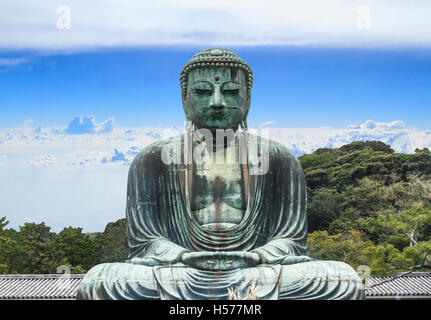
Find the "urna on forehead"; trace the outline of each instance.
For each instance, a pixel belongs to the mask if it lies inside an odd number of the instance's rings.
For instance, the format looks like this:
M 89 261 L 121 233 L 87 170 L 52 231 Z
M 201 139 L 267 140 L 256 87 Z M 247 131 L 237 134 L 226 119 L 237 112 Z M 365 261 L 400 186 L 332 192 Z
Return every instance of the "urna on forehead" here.
M 247 92 L 250 97 L 253 80 L 252 70 L 247 62 L 242 59 L 236 54 L 230 50 L 222 48 L 211 48 L 200 51 L 187 62 L 181 71 L 180 80 L 183 98 L 187 93 L 187 85 L 189 78 L 189 74 L 192 70 L 199 69 L 222 68 L 220 69 L 241 70 L 244 74 L 244 79 L 247 84 Z M 230 73 L 236 71 L 229 71 L 230 76 L 234 76 L 235 75 Z

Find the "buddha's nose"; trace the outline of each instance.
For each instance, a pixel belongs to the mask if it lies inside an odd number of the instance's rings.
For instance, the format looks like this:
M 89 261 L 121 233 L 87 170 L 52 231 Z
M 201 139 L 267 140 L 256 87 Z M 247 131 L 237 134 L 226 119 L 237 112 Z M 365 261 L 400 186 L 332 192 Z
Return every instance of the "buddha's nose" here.
M 226 107 L 223 97 L 218 87 L 216 90 L 214 90 L 214 92 L 211 98 L 210 104 L 210 108 L 211 107 L 215 109 L 222 109 Z

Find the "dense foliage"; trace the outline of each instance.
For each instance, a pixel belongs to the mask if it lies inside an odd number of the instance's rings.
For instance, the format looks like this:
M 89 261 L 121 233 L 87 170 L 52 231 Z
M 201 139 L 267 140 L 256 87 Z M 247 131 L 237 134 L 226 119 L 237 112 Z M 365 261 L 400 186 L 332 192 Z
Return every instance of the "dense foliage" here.
M 361 265 L 369 265 L 372 273 L 381 275 L 410 270 L 429 270 L 431 263 L 431 210 L 431 153 L 428 149 L 418 150 L 413 154 L 396 154 L 387 144 L 372 142 L 355 142 L 336 149 L 318 149 L 313 153 L 299 157 L 306 177 L 308 201 L 308 254 L 316 259 L 344 261 L 355 268 Z M 59 266 L 68 265 L 72 273 L 84 273 L 97 264 L 105 262 L 125 261 L 128 252 L 124 218 L 108 224 L 102 233 L 83 233 L 81 228 L 68 227 L 57 233 L 51 232 L 49 227 L 44 224 L 26 223 L 17 230 L 5 228 L 8 222 L 4 216 L 0 221 L 0 273 L 56 273 Z
M 82 228 L 75 228 L 71 227 L 65 228 L 59 233 L 50 232 L 50 228 L 43 223 L 26 223 L 17 231 L 13 229 L 3 229 L 7 225 L 6 216 L 0 219 L 0 273 L 18 274 L 23 273 L 37 274 L 63 272 L 65 267 L 57 269 L 61 266 L 67 266 L 72 273 L 84 273 L 97 264 L 105 262 L 124 262 L 128 254 L 127 242 L 125 230 L 125 219 L 121 219 L 114 223 L 108 223 L 103 233 L 96 233 L 88 234 L 82 232 Z
M 336 149 L 318 149 L 314 153 L 301 156 L 299 159 L 303 167 L 307 184 L 308 207 L 309 255 L 319 259 L 341 260 L 356 268 L 360 265 L 369 265 L 373 274 L 385 275 L 407 270 L 430 270 L 431 260 L 431 153 L 427 148 L 421 150 L 417 149 L 414 154 L 397 154 L 388 146 L 380 142 L 371 142 L 354 142 Z

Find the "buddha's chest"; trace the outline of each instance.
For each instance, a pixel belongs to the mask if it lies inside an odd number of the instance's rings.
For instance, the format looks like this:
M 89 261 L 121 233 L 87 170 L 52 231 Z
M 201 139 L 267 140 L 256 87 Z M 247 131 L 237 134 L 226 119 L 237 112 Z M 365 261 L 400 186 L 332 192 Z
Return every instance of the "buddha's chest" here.
M 246 203 L 244 185 L 244 179 L 241 164 L 214 164 L 212 165 L 198 165 L 194 167 L 192 178 L 191 207 L 193 213 L 199 224 L 208 228 L 229 228 L 241 222 L 246 208 Z

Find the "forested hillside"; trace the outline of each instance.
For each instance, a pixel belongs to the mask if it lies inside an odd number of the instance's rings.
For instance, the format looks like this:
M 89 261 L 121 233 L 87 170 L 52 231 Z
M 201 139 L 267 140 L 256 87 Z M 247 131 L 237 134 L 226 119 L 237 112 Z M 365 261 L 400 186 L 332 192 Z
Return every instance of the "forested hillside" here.
M 97 264 L 104 262 L 124 261 L 128 254 L 127 242 L 125 230 L 125 219 L 121 219 L 116 222 L 108 223 L 103 233 L 83 233 L 81 228 L 75 228 L 71 227 L 65 228 L 58 234 L 50 231 L 50 227 L 46 226 L 43 222 L 39 224 L 33 223 L 26 223 L 17 230 L 4 228 L 7 222 L 4 216 L 0 221 L 0 273 L 27 273 L 31 274 L 56 273 L 58 267 L 62 265 L 69 266 L 71 273 L 84 273 Z
M 299 158 L 304 170 L 307 185 L 308 205 L 308 228 L 309 232 L 308 255 L 320 259 L 328 259 L 344 261 L 355 267 L 362 265 L 369 265 L 373 274 L 393 274 L 398 271 L 406 271 L 413 267 L 419 270 L 426 270 L 431 264 L 427 256 L 431 251 L 431 153 L 428 149 L 416 150 L 415 154 L 396 154 L 387 144 L 372 142 L 355 142 L 336 149 L 318 149 L 312 154 L 304 155 Z
M 431 263 L 431 153 L 428 149 L 416 150 L 415 154 L 396 154 L 387 144 L 372 142 L 355 142 L 336 149 L 318 149 L 313 153 L 299 157 L 306 177 L 308 201 L 308 255 L 318 259 L 337 260 L 347 262 L 355 268 L 360 265 L 369 265 L 372 273 L 377 275 L 392 274 L 399 271 L 418 270 L 429 270 Z M 94 265 L 104 262 L 125 261 L 128 252 L 125 230 L 125 218 L 108 224 L 102 233 L 86 234 L 79 228 L 68 227 L 58 233 L 51 232 L 49 227 L 44 224 L 26 223 L 17 231 L 13 229 L 6 229 L 7 218 L 0 218 L 0 273 L 55 273 L 59 265 L 69 265 L 73 273 L 84 273 Z

